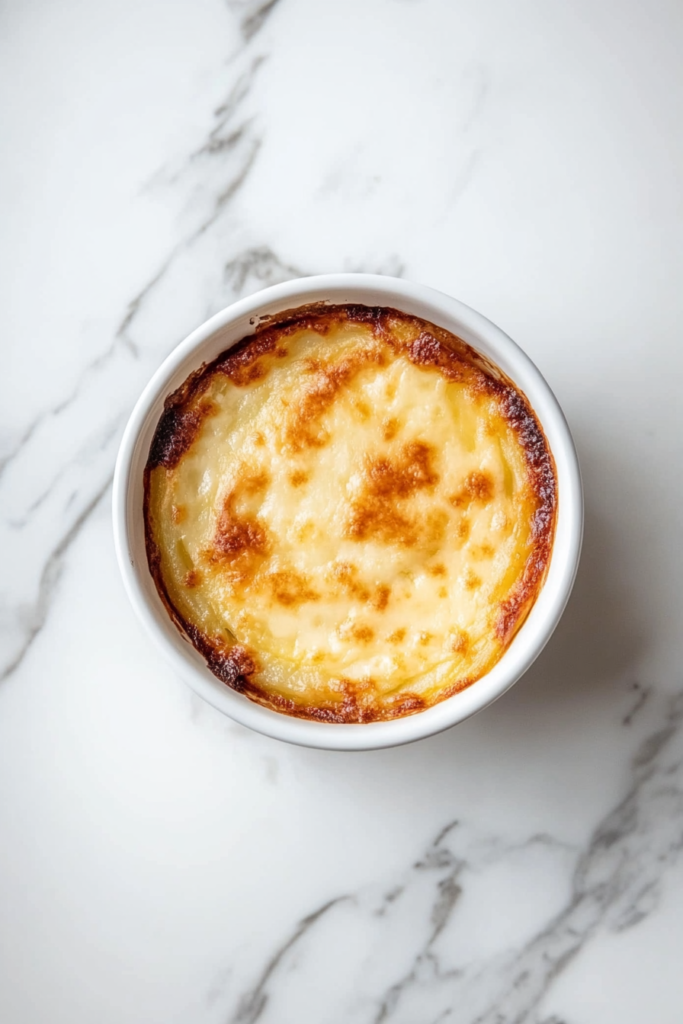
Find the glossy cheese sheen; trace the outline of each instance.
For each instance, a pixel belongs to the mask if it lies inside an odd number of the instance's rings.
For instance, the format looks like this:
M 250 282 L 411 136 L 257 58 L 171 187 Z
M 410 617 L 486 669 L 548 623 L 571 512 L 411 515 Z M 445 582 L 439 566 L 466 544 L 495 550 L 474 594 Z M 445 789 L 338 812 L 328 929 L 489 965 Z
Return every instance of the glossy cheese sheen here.
M 551 549 L 556 499 L 554 468 L 543 434 L 525 400 L 504 377 L 452 335 L 397 311 L 347 307 L 302 309 L 263 329 L 193 377 L 168 401 L 152 447 L 146 477 L 146 527 L 150 566 L 167 608 L 219 677 L 252 698 L 287 713 L 330 721 L 361 722 L 414 713 L 480 678 L 501 657 L 540 589 Z

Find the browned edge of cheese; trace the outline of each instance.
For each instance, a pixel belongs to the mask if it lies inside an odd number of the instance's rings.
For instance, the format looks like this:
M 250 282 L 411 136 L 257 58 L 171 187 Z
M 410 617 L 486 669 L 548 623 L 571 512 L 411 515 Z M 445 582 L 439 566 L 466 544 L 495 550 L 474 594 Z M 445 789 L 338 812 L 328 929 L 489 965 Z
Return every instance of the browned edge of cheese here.
M 452 333 L 433 324 L 390 307 L 378 307 L 355 304 L 334 305 L 319 302 L 280 312 L 276 316 L 259 317 L 255 331 L 191 374 L 177 390 L 167 397 L 154 435 L 144 473 L 144 516 L 146 549 L 149 568 L 161 598 L 174 624 L 204 658 L 211 672 L 232 689 L 273 710 L 296 717 L 330 723 L 360 723 L 397 718 L 422 711 L 472 684 L 476 679 L 462 679 L 442 689 L 430 703 L 418 694 L 406 692 L 393 698 L 390 705 L 369 705 L 361 696 L 362 685 L 349 679 L 341 680 L 344 699 L 335 703 L 301 704 L 265 690 L 254 680 L 259 670 L 258 653 L 238 643 L 231 645 L 219 638 L 207 636 L 183 617 L 171 600 L 161 571 L 161 555 L 153 534 L 149 509 L 150 473 L 156 467 L 174 468 L 191 446 L 212 406 L 191 408 L 216 373 L 225 374 L 236 387 L 246 386 L 266 376 L 271 370 L 258 361 L 265 355 L 287 356 L 281 342 L 289 335 L 308 328 L 323 337 L 336 325 L 346 322 L 368 325 L 374 336 L 396 350 L 397 346 L 387 324 L 398 319 L 420 328 L 417 338 L 399 350 L 417 366 L 437 368 L 447 380 L 460 380 L 463 363 L 480 371 L 478 386 L 499 398 L 501 411 L 514 431 L 524 455 L 530 484 L 539 504 L 532 523 L 533 550 L 511 595 L 503 602 L 496 630 L 504 651 L 528 615 L 543 584 L 551 556 L 557 513 L 557 488 L 555 462 L 542 429 L 525 396 L 500 369 Z

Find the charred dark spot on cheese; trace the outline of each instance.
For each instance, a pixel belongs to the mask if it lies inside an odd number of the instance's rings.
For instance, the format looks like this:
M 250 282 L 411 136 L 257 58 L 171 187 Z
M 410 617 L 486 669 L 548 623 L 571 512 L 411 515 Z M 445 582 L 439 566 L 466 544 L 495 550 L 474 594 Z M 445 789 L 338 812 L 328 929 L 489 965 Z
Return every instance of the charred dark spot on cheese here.
M 408 548 L 417 546 L 419 536 L 419 525 L 416 520 L 395 508 L 386 504 L 380 499 L 367 498 L 361 501 L 354 502 L 347 523 L 345 534 L 351 540 L 361 542 L 371 539 L 387 545 L 394 544 Z
M 465 574 L 463 579 L 463 583 L 466 589 L 471 591 L 476 590 L 481 586 L 482 581 L 480 577 L 470 569 L 468 569 Z
M 251 496 L 259 494 L 268 488 L 271 478 L 270 474 L 265 467 L 246 467 L 237 473 L 237 482 L 235 488 L 232 493 L 236 496 Z
M 300 487 L 308 483 L 310 476 L 309 472 L 302 470 L 294 470 L 289 475 L 289 480 L 292 486 L 296 488 Z
M 188 377 L 181 387 L 167 398 L 151 444 L 147 465 L 149 469 L 161 466 L 172 470 L 193 444 L 205 420 L 217 412 L 214 402 L 202 397 L 209 383 L 204 366 Z
M 466 362 L 451 346 L 436 336 L 436 332 L 423 331 L 407 346 L 407 356 L 416 366 L 434 368 L 439 370 L 448 381 L 459 381 L 464 377 L 468 368 Z
M 170 598 L 161 567 L 161 554 L 150 530 L 146 529 L 145 536 L 146 550 L 150 571 L 161 599 L 177 629 L 186 636 L 195 648 L 204 658 L 209 670 L 224 683 L 239 692 L 258 691 L 258 688 L 252 685 L 252 679 L 260 669 L 256 655 L 245 646 L 240 644 L 229 645 L 222 637 L 205 635 L 195 624 L 183 617 Z M 148 476 L 149 470 L 145 471 L 145 500 L 144 504 L 145 524 L 149 522 L 149 511 L 148 498 L 149 491 Z
M 466 653 L 470 645 L 470 638 L 467 632 L 461 629 L 454 629 L 451 633 L 449 640 L 449 644 L 450 650 L 454 653 L 462 655 Z
M 199 409 L 191 408 L 187 409 L 171 404 L 166 407 L 160 419 L 151 445 L 148 462 L 150 468 L 161 466 L 167 469 L 173 469 L 193 443 L 203 421 L 203 417 Z
M 478 680 L 479 676 L 463 676 L 448 684 L 444 688 L 442 695 L 440 696 L 440 700 L 444 700 L 466 689 Z
M 200 583 L 202 578 L 201 571 L 196 569 L 190 569 L 185 575 L 183 580 L 184 586 L 190 589 L 196 588 Z
M 413 714 L 423 710 L 428 706 L 428 702 L 422 697 L 416 694 L 406 693 L 397 699 L 393 709 L 394 713 L 392 717 L 401 717 Z
M 545 537 L 536 546 L 526 561 L 522 575 L 510 594 L 501 604 L 496 623 L 496 634 L 504 648 L 508 645 L 526 618 L 533 604 L 547 568 L 552 540 Z
M 397 459 L 379 458 L 368 460 L 366 471 L 368 479 L 368 490 L 375 495 L 390 499 L 395 498 L 399 499 L 407 497 L 416 491 L 427 488 L 433 488 L 440 478 L 434 467 L 435 449 L 424 441 L 413 441 L 403 446 Z
M 213 564 L 222 563 L 239 568 L 245 576 L 253 569 L 255 560 L 261 560 L 268 554 L 271 546 L 267 528 L 257 514 L 248 507 L 253 503 L 253 499 L 266 489 L 270 481 L 270 475 L 265 468 L 241 468 L 234 485 L 224 498 L 222 508 L 216 519 L 212 546 L 206 553 L 207 560 Z
M 423 441 L 414 441 L 404 445 L 395 459 L 386 456 L 366 457 L 363 469 L 363 483 L 359 494 L 352 500 L 345 533 L 348 538 L 358 542 L 372 539 L 387 544 L 393 543 L 407 547 L 416 546 L 424 525 L 407 511 L 403 502 L 419 490 L 432 489 L 439 480 L 439 476 L 434 467 L 435 452 L 432 446 Z M 434 533 L 435 521 L 428 518 L 427 527 Z
M 227 352 L 221 356 L 210 366 L 211 374 L 218 372 L 228 377 L 236 387 L 246 387 L 263 378 L 267 375 L 269 369 L 266 357 L 270 355 L 275 356 L 279 346 L 277 336 L 273 331 L 265 331 L 257 334 L 252 338 L 243 339 Z
M 337 584 L 342 591 L 356 598 L 362 602 L 370 601 L 371 593 L 370 588 L 360 580 L 358 567 L 352 563 L 346 562 L 334 562 L 328 572 L 329 581 Z
M 255 653 L 240 644 L 229 646 L 221 637 L 208 637 L 192 624 L 184 623 L 184 629 L 193 645 L 205 659 L 207 666 L 216 677 L 238 692 L 248 692 L 253 685 L 253 678 L 260 669 Z
M 552 530 L 554 525 L 555 509 L 555 502 L 545 504 L 537 508 L 532 517 L 532 536 L 535 541 L 544 542 L 550 535 L 552 538 Z
M 291 716 L 332 724 L 361 724 L 379 721 L 385 721 L 413 714 L 423 710 L 428 706 L 428 702 L 418 694 L 408 692 L 385 698 L 383 703 L 373 702 L 367 695 L 374 693 L 375 681 L 369 678 L 358 681 L 343 679 L 339 681 L 342 693 L 338 701 L 325 700 L 313 705 L 294 701 L 279 694 L 267 694 L 252 685 L 245 691 L 254 701 Z
M 458 540 L 464 543 L 469 537 L 471 530 L 471 524 L 469 518 L 464 515 L 457 523 L 455 527 L 455 534 Z
M 515 434 L 524 452 L 526 465 L 539 506 L 539 510 L 547 517 L 547 522 L 554 522 L 557 500 L 556 474 L 553 458 L 544 435 L 531 409 L 523 395 L 512 386 L 498 381 L 492 381 L 490 387 L 495 389 L 499 397 L 501 411 Z
M 297 453 L 307 449 L 325 447 L 329 440 L 329 432 L 321 421 L 326 413 L 333 405 L 340 394 L 362 370 L 372 365 L 379 367 L 387 364 L 387 354 L 374 345 L 336 362 L 327 362 L 317 359 L 309 359 L 305 367 L 307 379 L 301 396 L 286 412 L 283 433 L 283 447 L 286 452 Z M 365 412 L 370 415 L 369 406 Z
M 512 593 L 502 603 L 496 627 L 496 632 L 504 648 L 508 645 L 525 620 L 535 600 L 544 579 L 550 560 L 554 536 L 557 506 L 557 487 L 554 461 L 546 440 L 537 421 L 524 397 L 512 387 L 503 388 L 499 381 L 494 383 L 499 390 L 501 407 L 508 422 L 513 429 L 524 452 L 526 467 L 537 504 L 532 517 L 532 535 L 534 547 L 525 564 L 524 570 Z
M 401 428 L 400 421 L 394 416 L 383 421 L 382 426 L 383 439 L 388 442 L 392 440 L 397 435 Z
M 235 508 L 235 492 L 230 492 L 225 498 L 223 508 L 217 518 L 211 553 L 216 555 L 216 560 L 223 559 L 234 562 L 241 558 L 267 555 L 270 545 L 267 529 L 257 516 L 237 512 Z
M 369 605 L 378 611 L 384 611 L 389 604 L 391 593 L 391 587 L 386 584 L 380 583 L 365 582 L 360 577 L 358 567 L 351 562 L 333 562 L 327 574 L 328 582 L 338 587 L 340 591 L 356 599 L 361 603 Z
M 375 631 L 368 625 L 360 623 L 354 623 L 346 628 L 342 627 L 341 634 L 357 642 L 366 644 L 372 641 L 375 636 Z
M 467 476 L 459 490 L 449 499 L 454 508 L 466 508 L 475 503 L 485 504 L 493 498 L 494 492 L 494 483 L 490 475 L 482 471 L 474 471 Z
M 320 596 L 311 585 L 310 579 L 307 575 L 292 568 L 274 572 L 268 573 L 265 580 L 274 600 L 281 605 L 289 607 L 301 605 L 307 603 L 318 601 Z

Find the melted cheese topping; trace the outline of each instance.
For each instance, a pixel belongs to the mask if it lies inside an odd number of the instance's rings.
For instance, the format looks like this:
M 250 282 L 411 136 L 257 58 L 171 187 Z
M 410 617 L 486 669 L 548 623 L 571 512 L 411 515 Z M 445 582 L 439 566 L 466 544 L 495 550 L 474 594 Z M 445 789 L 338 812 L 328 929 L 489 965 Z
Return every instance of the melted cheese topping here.
M 519 392 L 461 342 L 426 323 L 388 310 L 376 311 L 375 320 L 354 316 L 354 307 L 335 307 L 311 317 L 270 328 L 190 379 L 170 401 L 158 430 L 147 473 L 147 528 L 150 565 L 166 605 L 217 674 L 255 699 L 289 713 L 335 721 L 364 721 L 415 712 L 478 679 L 500 658 L 540 589 L 552 538 L 555 490 L 551 459 L 540 428 Z M 552 503 L 538 485 L 539 450 Z

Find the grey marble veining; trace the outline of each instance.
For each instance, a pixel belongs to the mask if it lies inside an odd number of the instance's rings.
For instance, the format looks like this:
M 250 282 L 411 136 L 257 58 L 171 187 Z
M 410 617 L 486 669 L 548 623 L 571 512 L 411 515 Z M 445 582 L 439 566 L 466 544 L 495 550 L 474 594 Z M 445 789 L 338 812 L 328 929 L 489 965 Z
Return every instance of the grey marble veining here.
M 154 368 L 192 326 L 245 293 L 302 274 L 284 263 L 265 245 L 233 251 L 223 222 L 256 157 L 260 145 L 258 133 L 244 109 L 253 81 L 265 57 L 252 54 L 255 38 L 278 1 L 264 4 L 231 4 L 239 17 L 244 43 L 232 57 L 232 83 L 225 101 L 216 109 L 214 126 L 201 146 L 190 153 L 171 176 L 164 174 L 155 184 L 173 186 L 187 195 L 188 225 L 158 269 L 129 302 L 107 347 L 86 363 L 66 394 L 48 409 L 40 410 L 0 462 L 0 494 L 3 488 L 9 515 L 5 520 L 6 541 L 30 563 L 18 589 L 16 578 L 4 599 L 23 597 L 21 610 L 10 618 L 5 629 L 3 677 L 13 672 L 44 623 L 62 558 L 111 481 L 116 452 L 128 411 Z M 207 260 L 193 251 L 203 245 L 204 249 L 221 247 L 223 255 L 207 306 L 196 310 L 195 317 L 166 335 L 167 324 L 156 338 L 145 329 L 144 318 L 150 305 L 168 305 L 173 311 L 174 268 L 195 259 L 194 274 L 204 276 Z M 48 528 L 55 545 L 44 557 L 31 558 Z M 46 461 L 45 449 L 58 433 L 58 450 Z M 100 394 L 113 391 L 112 402 L 98 403 Z M 17 488 L 17 479 L 30 479 L 30 488 Z M 84 437 L 83 422 L 89 425 Z
M 358 892 L 339 894 L 298 921 L 269 956 L 253 985 L 240 995 L 226 1020 L 233 1024 L 303 1018 L 361 1022 L 466 1020 L 472 1024 L 549 1023 L 542 1011 L 543 1000 L 557 978 L 599 930 L 619 932 L 636 926 L 658 908 L 664 874 L 678 861 L 683 845 L 683 696 L 663 701 L 653 730 L 644 739 L 633 758 L 627 790 L 622 800 L 601 820 L 584 848 L 576 849 L 542 832 L 514 844 L 494 833 L 483 834 L 457 819 L 442 828 L 417 861 L 396 877 Z M 528 901 L 538 903 L 532 924 L 526 912 L 511 922 L 508 908 L 487 900 L 486 879 L 503 865 L 510 865 L 513 878 L 529 886 Z M 474 911 L 468 907 L 460 924 L 460 908 L 474 887 L 476 910 L 494 931 L 497 926 L 506 938 L 485 957 L 475 955 L 466 929 Z M 534 873 L 542 874 L 545 862 L 568 876 L 568 892 L 561 906 L 545 903 L 543 890 L 534 892 Z M 322 1002 L 311 996 L 310 979 L 323 971 L 324 981 L 316 980 Z M 403 955 L 400 967 L 393 956 L 398 936 Z

